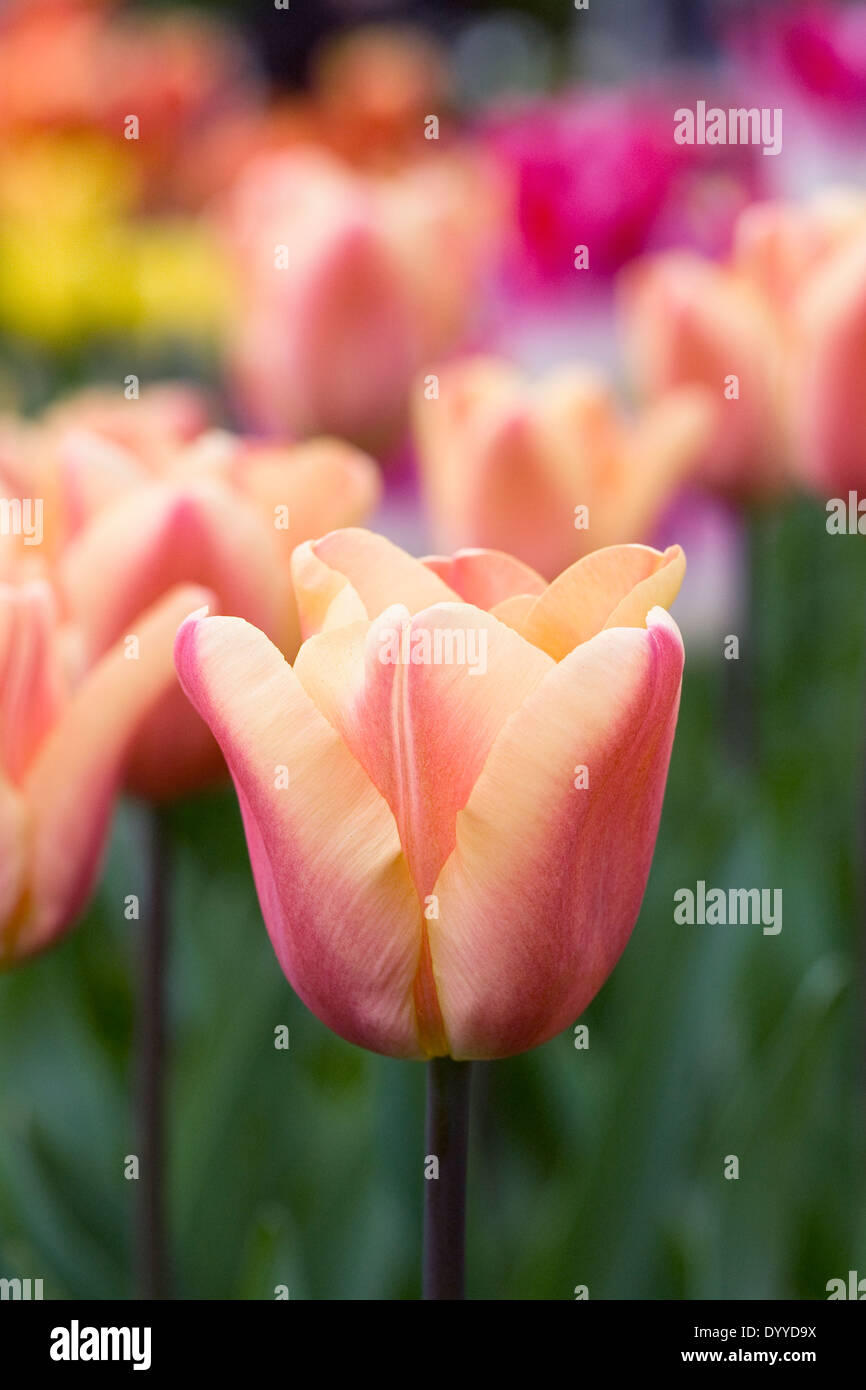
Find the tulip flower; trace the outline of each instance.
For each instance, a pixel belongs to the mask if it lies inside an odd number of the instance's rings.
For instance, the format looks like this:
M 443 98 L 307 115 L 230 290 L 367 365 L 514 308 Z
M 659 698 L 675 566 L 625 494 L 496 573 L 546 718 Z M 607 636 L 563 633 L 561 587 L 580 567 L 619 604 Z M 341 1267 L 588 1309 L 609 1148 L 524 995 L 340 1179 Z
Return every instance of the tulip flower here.
M 427 32 L 386 24 L 341 30 L 323 37 L 306 66 L 303 90 L 274 98 L 265 105 L 238 105 L 199 128 L 184 160 L 174 172 L 174 191 L 186 206 L 205 207 L 260 156 L 311 147 L 336 155 L 343 164 L 363 170 L 397 170 L 431 153 L 425 134 L 429 115 L 435 113 L 440 123 L 437 151 L 460 136 L 460 125 L 453 118 L 447 55 Z
M 43 581 L 18 583 L 0 582 L 0 968 L 11 966 L 52 944 L 75 920 L 85 905 L 97 877 L 113 803 L 133 742 L 155 702 L 172 685 L 171 640 L 184 616 L 208 599 L 209 591 L 197 586 L 175 586 L 142 614 L 137 624 L 88 671 L 81 673 L 78 635 L 61 620 L 51 588 Z
M 512 193 L 514 229 L 508 262 L 515 296 L 525 297 L 527 289 L 564 291 L 612 274 L 637 254 L 671 242 L 715 251 L 721 237 L 726 240 L 735 214 L 756 194 L 762 170 L 750 147 L 676 148 L 671 139 L 671 106 L 648 89 L 567 93 L 495 108 L 482 122 L 481 133 Z M 574 275 L 575 243 L 588 246 L 593 276 Z
M 392 165 L 418 155 L 423 146 L 425 120 L 430 112 L 446 113 L 450 106 L 447 58 L 428 34 L 388 24 L 339 32 L 317 53 L 311 74 L 311 102 L 319 139 L 350 163 Z
M 702 463 L 701 475 L 711 486 L 747 499 L 769 495 L 800 478 L 821 489 L 843 490 L 863 485 L 866 469 L 861 345 L 866 327 L 866 200 L 861 193 L 833 189 L 804 204 L 768 203 L 752 207 L 739 217 L 730 259 L 720 265 L 677 252 L 647 260 L 629 269 L 623 277 L 623 302 L 632 368 L 641 393 L 652 400 L 676 386 L 700 384 L 711 390 L 718 404 L 715 435 Z
M 633 539 L 650 540 L 663 510 L 697 464 L 713 423 L 713 404 L 706 389 L 690 387 L 670 391 L 631 421 L 622 416 L 607 382 L 594 370 L 580 366 L 563 368 L 533 383 L 506 361 L 480 357 L 461 360 L 440 372 L 439 399 L 428 399 L 420 387 L 413 406 L 414 434 L 436 545 L 445 550 L 475 545 L 508 552 L 552 578 L 586 551 Z
M 769 80 L 781 87 L 786 104 L 807 103 L 811 122 L 822 111 L 842 119 L 832 128 L 837 135 L 858 122 L 866 105 L 866 6 L 859 0 L 843 4 L 828 0 L 779 0 L 747 15 L 736 15 L 720 34 L 732 57 L 745 67 L 748 79 L 765 89 Z
M 792 443 L 799 472 L 807 484 L 825 496 L 846 496 L 849 490 L 866 491 L 866 394 L 864 388 L 866 333 L 866 199 L 863 219 L 856 235 L 847 240 L 808 277 L 798 295 L 794 316 L 798 337 L 794 363 L 791 417 Z
M 143 466 L 135 472 L 142 481 L 149 473 L 158 473 L 166 460 L 211 428 L 211 404 L 201 389 L 188 382 L 156 382 L 141 388 L 139 397 L 133 404 L 114 388 L 90 387 L 61 398 L 46 411 L 42 421 L 60 445 L 65 434 L 73 432 L 99 437 L 90 441 L 92 448 L 100 439 L 123 449 Z M 76 467 L 82 471 L 88 467 L 86 451 L 79 450 Z M 120 463 L 121 454 L 114 454 L 115 470 L 122 478 L 125 471 Z M 100 468 L 103 478 L 108 470 Z
M 425 1298 L 462 1298 L 470 1059 L 503 1057 L 537 1046 L 571 1023 L 601 988 L 625 946 L 640 908 L 654 845 L 679 702 L 684 648 L 666 608 L 678 591 L 685 564 L 680 548 L 612 547 L 584 557 L 548 585 L 537 572 L 505 553 L 475 549 L 419 562 L 380 536 L 349 529 L 299 546 L 293 557 L 294 583 L 306 638 L 292 667 L 261 631 L 238 619 L 192 615 L 177 633 L 176 665 L 185 692 L 220 742 L 235 782 L 263 916 L 280 964 L 297 993 L 322 1021 L 353 1043 L 396 1057 L 429 1061 L 426 1153 L 437 1158 L 436 1180 L 425 1183 Z
M 628 353 L 634 378 L 643 397 L 651 401 L 688 384 L 705 386 L 718 404 L 714 434 L 702 460 L 701 475 L 709 486 L 735 494 L 770 492 L 779 486 L 784 467 L 781 409 L 783 344 L 770 308 L 750 283 L 732 270 L 687 253 L 672 252 L 632 267 L 622 276 L 623 299 L 629 337 Z
M 375 448 L 392 441 L 402 422 L 403 404 L 412 379 L 430 358 L 445 351 L 467 330 L 495 239 L 491 185 L 475 158 L 446 154 L 384 178 L 352 171 L 322 152 L 300 149 L 254 160 L 227 198 L 223 224 L 237 270 L 239 309 L 227 351 L 242 414 L 260 433 L 302 435 L 328 431 Z
M 678 629 L 666 611 L 684 576 L 683 551 L 620 545 L 585 556 L 549 585 L 525 564 L 505 554 L 476 550 L 420 562 L 372 533 L 348 529 L 299 546 L 292 563 L 305 640 L 292 667 L 265 634 L 237 618 L 192 616 L 177 633 L 176 664 L 183 688 L 220 743 L 237 789 L 263 915 L 280 964 L 297 993 L 327 1025 L 349 1041 L 399 1058 L 498 1058 L 540 1045 L 572 1022 L 600 989 L 624 949 L 638 913 L 652 857 L 679 701 L 683 651 Z
M 104 134 L 116 142 L 130 113 L 138 118 L 142 140 L 135 152 L 138 174 L 145 173 L 145 191 L 150 199 L 176 196 L 178 171 L 192 155 L 196 142 L 216 119 L 258 107 L 258 88 L 251 80 L 250 63 L 240 36 L 206 16 L 178 11 L 160 17 L 127 11 L 112 0 L 7 0 L 0 15 L 0 132 L 6 141 L 28 132 L 49 130 Z
M 264 629 L 291 657 L 301 637 L 291 588 L 290 559 L 295 544 L 335 524 L 359 522 L 370 512 L 379 494 L 378 470 L 367 456 L 334 440 L 313 440 L 287 447 L 260 443 L 207 429 L 204 399 L 186 387 L 143 390 L 140 400 L 111 403 L 108 393 L 91 391 L 56 405 L 40 423 L 11 441 L 9 471 L 14 470 L 22 495 L 44 498 L 44 545 L 29 549 L 13 537 L 20 565 L 39 555 L 80 632 L 87 663 L 98 661 L 136 622 L 139 614 L 176 583 L 202 583 L 214 592 L 220 612 L 239 614 Z M 164 800 L 204 787 L 224 774 L 224 764 L 214 741 L 177 688 L 167 690 L 139 731 L 127 771 L 129 787 L 149 799 Z

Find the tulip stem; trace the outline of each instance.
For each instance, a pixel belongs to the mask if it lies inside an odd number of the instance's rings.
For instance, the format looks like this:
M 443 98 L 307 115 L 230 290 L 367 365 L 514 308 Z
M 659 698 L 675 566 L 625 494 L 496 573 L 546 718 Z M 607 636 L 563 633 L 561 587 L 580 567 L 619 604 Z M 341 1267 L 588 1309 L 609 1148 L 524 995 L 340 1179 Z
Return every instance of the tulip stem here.
M 465 1218 L 471 1070 L 471 1063 L 456 1061 L 447 1057 L 436 1057 L 429 1062 L 427 1068 L 423 1296 L 425 1300 L 462 1300 L 465 1296 Z
M 143 916 L 140 953 L 138 1039 L 138 1114 L 140 1158 L 138 1226 L 139 1297 L 148 1301 L 167 1297 L 166 1226 L 164 1205 L 166 1009 L 165 983 L 168 946 L 170 853 L 168 829 L 163 815 L 157 808 L 148 811 L 147 838 L 147 905 Z

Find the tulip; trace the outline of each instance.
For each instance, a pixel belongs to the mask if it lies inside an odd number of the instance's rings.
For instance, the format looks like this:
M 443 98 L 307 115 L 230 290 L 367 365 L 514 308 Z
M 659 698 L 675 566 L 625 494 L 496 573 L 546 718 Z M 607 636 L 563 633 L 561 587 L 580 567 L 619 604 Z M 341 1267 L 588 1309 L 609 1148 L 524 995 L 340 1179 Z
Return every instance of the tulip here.
M 134 217 L 137 191 L 130 157 L 119 148 L 117 136 L 62 133 L 27 138 L 0 152 L 0 310 L 5 328 L 59 346 L 93 333 L 104 336 L 135 331 L 144 339 L 215 341 L 231 308 L 231 274 L 214 228 L 205 221 Z M 52 206 L 51 226 L 45 227 L 44 206 Z M 52 264 L 52 277 L 44 276 L 46 260 Z M 76 167 L 76 180 L 68 180 L 69 167 Z
M 628 358 L 641 396 L 651 401 L 686 385 L 705 387 L 717 404 L 715 430 L 701 462 L 700 474 L 709 486 L 732 494 L 767 493 L 779 487 L 783 474 L 781 405 L 783 345 L 771 310 L 749 281 L 728 268 L 686 253 L 672 252 L 629 268 L 621 280 L 628 335 Z
M 184 190 L 178 187 L 178 174 L 214 120 L 258 107 L 258 89 L 251 79 L 250 64 L 240 36 L 208 18 L 178 11 L 161 17 L 124 12 L 110 0 L 6 0 L 0 15 L 0 130 L 6 140 L 23 133 L 46 130 L 104 134 L 116 142 L 130 113 L 138 117 L 142 139 L 134 158 L 139 179 L 144 172 L 146 194 L 171 200 Z
M 605 380 L 593 370 L 579 366 L 564 368 L 532 383 L 508 362 L 470 357 L 440 372 L 439 399 L 427 399 L 422 388 L 416 392 L 413 410 L 414 433 L 436 545 L 445 550 L 474 546 L 507 551 L 552 578 L 586 551 L 634 539 L 649 540 L 665 507 L 696 464 L 714 422 L 710 394 L 702 388 L 673 389 L 631 421 L 623 417 Z M 588 510 L 588 526 L 582 524 L 579 506 Z
M 327 431 L 377 449 L 393 441 L 403 422 L 404 401 L 413 377 L 432 357 L 445 351 L 467 331 L 494 240 L 493 195 L 483 171 L 472 157 L 444 155 L 386 178 L 354 172 L 322 152 L 300 149 L 253 160 L 226 201 L 223 225 L 237 271 L 239 308 L 227 352 L 242 414 L 261 433 L 300 436 Z
M 804 283 L 796 305 L 799 351 L 795 359 L 791 427 L 798 468 L 805 482 L 824 496 L 846 496 L 849 490 L 866 492 L 866 393 L 863 386 L 866 367 L 866 218 L 859 235 L 844 246 Z
M 185 206 L 205 207 L 261 155 L 313 147 L 337 156 L 344 164 L 364 170 L 397 170 L 418 159 L 427 146 L 425 132 L 428 115 L 435 112 L 440 122 L 438 150 L 460 126 L 452 118 L 452 104 L 446 54 L 429 34 L 385 24 L 340 31 L 324 38 L 312 55 L 302 90 L 273 99 L 265 105 L 239 104 L 199 127 L 184 159 L 174 171 L 173 191 Z
M 182 619 L 208 597 L 208 590 L 195 586 L 175 586 L 142 614 L 124 644 L 117 643 L 88 671 L 81 675 L 76 634 L 61 622 L 53 593 L 44 580 L 19 584 L 0 582 L 0 967 L 9 967 L 50 945 L 75 921 L 85 905 L 96 881 L 114 798 L 133 742 L 154 703 L 174 681 L 169 644 Z
M 97 659 L 124 633 L 139 613 L 174 583 L 204 583 L 215 592 L 221 611 L 241 615 L 262 628 L 291 656 L 300 641 L 288 563 L 295 544 L 333 521 L 358 521 L 369 512 L 378 494 L 378 474 L 371 460 L 336 441 L 319 440 L 287 448 L 266 448 L 212 432 L 173 456 L 167 474 L 125 489 L 92 514 L 70 539 L 58 560 L 58 585 L 66 604 L 81 626 L 89 660 Z M 129 766 L 129 787 L 156 801 L 171 798 L 212 782 L 222 774 L 223 763 L 215 743 L 176 688 L 163 697 L 140 733 Z M 69 491 L 74 496 L 76 462 L 89 454 L 79 439 L 67 461 L 73 476 Z
M 801 478 L 820 490 L 857 488 L 866 478 L 861 346 L 866 330 L 866 198 L 856 191 L 830 190 L 803 204 L 770 203 L 757 205 L 740 215 L 729 260 L 719 265 L 679 253 L 650 259 L 631 268 L 623 277 L 623 302 L 632 368 L 640 392 L 651 400 L 680 384 L 702 385 L 712 391 L 718 404 L 715 434 L 700 471 L 709 485 L 747 500 L 769 496 Z
M 430 112 L 446 113 L 450 105 L 446 54 L 422 30 L 398 29 L 391 25 L 370 26 L 337 34 L 316 55 L 311 74 L 311 112 L 316 118 L 318 138 L 348 162 L 363 165 L 393 165 L 416 155 L 423 146 L 425 120 Z
M 761 91 L 770 79 L 778 86 L 781 79 L 786 106 L 805 101 L 811 126 L 822 110 L 841 118 L 844 126 L 837 124 L 830 128 L 837 139 L 852 127 L 857 132 L 866 102 L 866 5 L 857 2 L 841 4 L 826 0 L 790 0 L 736 16 L 720 35 L 732 58 L 746 69 L 746 78 Z
M 39 423 L 22 426 L 13 421 L 0 436 L 0 480 L 7 476 L 17 496 L 43 499 L 44 540 L 40 546 L 27 546 L 19 536 L 3 537 L 0 558 L 14 552 L 16 568 L 45 574 L 56 586 L 65 610 L 80 630 L 86 663 L 97 661 L 135 623 L 139 614 L 175 583 L 203 583 L 216 594 L 219 611 L 241 615 L 262 628 L 292 657 L 301 639 L 289 572 L 291 552 L 299 542 L 336 524 L 362 521 L 379 498 L 379 472 L 369 457 L 335 440 L 320 439 L 289 446 L 265 444 L 209 429 L 205 398 L 192 388 L 176 385 L 145 388 L 139 400 L 117 400 L 117 394 L 93 389 L 56 404 Z M 149 799 L 166 800 L 210 784 L 225 772 L 216 744 L 176 687 L 164 694 L 141 729 L 127 769 L 129 787 Z
M 369 458 L 334 440 L 314 440 L 287 448 L 256 443 L 211 430 L 203 432 L 205 403 L 190 390 L 165 387 L 143 392 L 140 401 L 113 404 L 108 393 L 88 392 L 55 407 L 41 423 L 24 427 L 13 421 L 0 434 L 0 476 L 7 494 L 42 500 L 43 543 L 29 547 L 20 536 L 5 536 L 0 547 L 0 578 L 9 567 L 50 578 L 80 632 L 87 664 L 96 661 L 134 624 L 139 613 L 175 583 L 204 583 L 216 593 L 220 611 L 241 614 L 264 628 L 290 656 L 298 648 L 299 630 L 290 577 L 290 553 L 297 543 L 339 521 L 360 521 L 375 503 L 379 490 L 378 472 Z M 220 776 L 224 766 L 215 743 L 177 689 L 166 692 L 141 729 L 127 770 L 131 788 L 160 801 L 203 786 Z
M 176 664 L 182 686 L 224 751 L 236 786 L 263 916 L 280 963 L 295 991 L 321 1020 L 350 1042 L 399 1058 L 498 1058 L 539 1046 L 573 1021 L 601 988 L 626 945 L 640 907 L 652 856 L 679 702 L 683 652 L 679 631 L 667 612 L 684 575 L 683 551 L 631 545 L 596 551 L 568 568 L 551 584 L 514 557 L 480 549 L 420 562 L 369 531 L 346 530 L 300 546 L 293 557 L 294 582 L 306 638 L 292 667 L 265 634 L 237 618 L 192 615 L 177 633 Z M 460 651 L 485 657 L 460 661 Z
M 111 453 L 112 469 L 102 466 L 108 456 L 105 450 L 97 451 L 100 440 L 119 446 L 142 467 L 134 467 L 133 477 L 143 481 L 149 473 L 159 473 L 165 464 L 185 445 L 191 443 L 211 427 L 211 405 L 202 389 L 185 382 L 158 382 L 141 388 L 139 398 L 133 404 L 115 389 L 92 386 L 57 400 L 45 413 L 43 421 L 60 447 L 64 436 L 71 432 L 97 437 L 88 440 L 90 449 L 96 453 L 96 468 L 103 480 L 103 487 L 111 485 L 110 472 L 121 477 L 129 470 L 129 459 L 116 452 Z M 78 472 L 88 471 L 89 461 L 86 448 L 77 451 L 76 468 Z
M 639 252 L 670 243 L 712 250 L 727 239 L 735 215 L 757 191 L 763 171 L 753 149 L 725 147 L 677 148 L 671 140 L 671 106 L 649 90 L 631 89 L 570 92 L 494 109 L 482 122 L 481 133 L 512 193 L 514 211 L 509 264 L 515 297 L 525 298 L 528 289 L 564 291 L 613 274 Z M 588 247 L 593 276 L 574 275 L 575 244 Z

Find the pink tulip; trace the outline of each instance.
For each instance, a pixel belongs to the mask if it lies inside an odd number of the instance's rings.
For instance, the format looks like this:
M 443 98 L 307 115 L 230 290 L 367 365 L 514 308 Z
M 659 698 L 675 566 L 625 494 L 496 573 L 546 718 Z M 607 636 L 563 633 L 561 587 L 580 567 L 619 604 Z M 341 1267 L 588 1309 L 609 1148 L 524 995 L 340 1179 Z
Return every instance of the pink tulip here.
M 148 201 L 185 202 L 182 172 L 192 162 L 196 147 L 218 121 L 259 109 L 261 94 L 241 37 L 211 18 L 186 9 L 155 17 L 120 5 L 114 0 L 5 0 L 0 12 L 0 131 L 7 137 L 35 130 L 70 130 L 102 135 L 114 142 L 121 137 L 128 115 L 139 117 L 141 140 L 135 151 L 135 177 Z
M 159 471 L 163 463 L 176 451 L 206 432 L 212 425 L 212 405 L 205 392 L 193 384 L 184 382 L 158 382 L 141 387 L 138 399 L 129 400 L 115 388 L 91 387 L 61 398 L 45 414 L 44 423 L 59 442 L 70 430 L 96 436 L 129 451 L 142 465 L 142 471 Z M 79 466 L 86 467 L 86 460 L 82 458 Z
M 224 750 L 238 793 L 263 915 L 280 963 L 299 996 L 329 1026 L 351 1042 L 398 1057 L 496 1058 L 535 1047 L 571 1023 L 602 986 L 624 948 L 637 916 L 649 872 L 678 707 L 683 657 L 680 633 L 664 608 L 675 597 L 686 563 L 678 546 L 662 554 L 641 546 L 616 547 L 587 556 L 551 583 L 508 555 L 478 550 L 421 562 L 369 531 L 342 531 L 298 547 L 292 568 L 306 639 L 292 667 L 262 632 L 237 619 L 194 615 L 177 634 L 176 662 L 182 685 Z M 459 660 L 460 651 L 485 654 L 483 663 Z
M 857 221 L 801 281 L 792 311 L 793 336 L 790 425 L 793 454 L 802 479 L 822 495 L 845 496 L 849 490 L 866 491 L 866 254 L 866 198 L 861 198 Z
M 716 431 L 701 470 L 709 485 L 740 496 L 771 494 L 801 475 L 820 487 L 853 488 L 866 480 L 866 411 L 863 404 L 863 343 L 866 338 L 866 199 L 859 193 L 829 190 L 805 204 L 759 203 L 740 216 L 729 261 L 721 265 L 677 252 L 650 259 L 631 268 L 623 277 L 623 301 L 632 367 L 640 391 L 651 400 L 677 385 L 703 385 L 718 402 Z
M 713 250 L 729 233 L 733 217 L 757 189 L 762 170 L 751 149 L 722 147 L 686 150 L 671 141 L 671 101 L 649 90 L 607 90 L 575 92 L 507 106 L 487 117 L 481 131 L 509 187 L 514 210 L 514 245 L 509 247 L 510 279 L 516 294 L 524 295 L 528 289 L 579 287 L 614 273 L 631 258 L 653 246 L 669 244 L 675 231 L 677 243 Z M 575 244 L 588 246 L 592 276 L 574 275 Z
M 75 919 L 84 906 L 97 877 L 112 806 L 132 744 L 155 701 L 174 683 L 170 643 L 184 616 L 213 596 L 198 586 L 177 586 L 141 615 L 122 643 L 115 644 L 87 673 L 80 677 L 76 634 L 60 621 L 53 593 L 44 582 L 17 584 L 0 583 L 0 968 L 12 965 L 51 944 Z
M 735 17 L 727 37 L 733 54 L 745 61 L 753 81 L 758 81 L 765 90 L 768 83 L 783 81 L 790 90 L 784 93 L 789 100 L 797 96 L 828 107 L 849 119 L 862 113 L 866 100 L 866 5 L 857 2 L 840 4 L 829 0 L 777 0 L 742 19 Z
M 714 421 L 708 391 L 692 388 L 671 391 L 631 421 L 622 414 L 606 381 L 595 370 L 575 364 L 532 382 L 506 361 L 480 357 L 463 359 L 441 372 L 438 399 L 428 399 L 422 389 L 417 390 L 413 412 L 415 438 L 436 545 L 447 551 L 473 545 L 507 551 L 552 578 L 588 550 L 637 539 L 649 540 L 664 508 L 697 463 Z M 574 512 L 579 506 L 588 508 L 588 518 Z
M 652 401 L 684 385 L 703 386 L 717 403 L 716 426 L 699 470 L 709 486 L 734 494 L 772 492 L 779 484 L 783 471 L 781 406 L 783 345 L 770 307 L 751 283 L 731 269 L 686 253 L 674 252 L 639 263 L 625 273 L 622 282 L 630 364 L 642 397 Z
M 267 445 L 216 431 L 199 432 L 201 402 L 180 390 L 162 390 L 111 407 L 107 399 L 91 392 L 54 410 L 42 425 L 33 428 L 17 471 L 22 484 L 30 467 L 33 483 L 22 494 L 44 497 L 46 541 L 18 558 L 21 565 L 43 550 L 43 567 L 58 589 L 64 609 L 80 630 L 88 664 L 99 660 L 136 622 L 139 615 L 175 584 L 196 583 L 212 589 L 219 612 L 241 615 L 261 628 L 291 657 L 300 637 L 291 583 L 290 558 L 297 543 L 332 526 L 364 520 L 379 496 L 379 472 L 369 457 L 335 440 L 319 439 L 291 446 Z M 139 731 L 127 771 L 130 789 L 155 800 L 174 797 L 210 784 L 224 774 L 224 763 L 213 739 L 176 686 L 164 693 Z
M 228 198 L 224 224 L 238 270 L 239 309 L 228 350 L 241 409 L 254 428 L 269 434 L 284 432 L 295 436 L 327 431 L 379 448 L 400 428 L 409 384 L 424 364 L 450 347 L 466 331 L 479 299 L 482 274 L 495 246 L 492 194 L 483 170 L 469 157 L 438 155 L 389 177 L 365 175 L 318 151 L 300 149 L 254 160 Z

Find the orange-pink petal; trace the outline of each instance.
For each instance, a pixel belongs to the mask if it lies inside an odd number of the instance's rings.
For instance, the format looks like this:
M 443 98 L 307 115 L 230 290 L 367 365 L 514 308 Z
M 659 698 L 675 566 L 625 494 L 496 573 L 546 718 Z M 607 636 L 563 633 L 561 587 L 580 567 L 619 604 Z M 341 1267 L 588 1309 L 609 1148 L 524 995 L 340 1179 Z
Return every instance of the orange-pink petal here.
M 420 898 L 432 892 L 435 880 L 454 844 L 456 813 L 466 802 L 500 727 L 551 669 L 552 660 L 486 612 L 466 604 L 442 604 L 411 617 L 405 606 L 392 606 L 372 624 L 359 623 L 320 634 L 304 644 L 294 665 L 299 680 L 390 805 Z
M 452 1054 L 459 1058 L 496 1058 L 537 1046 L 573 1022 L 607 979 L 626 944 L 638 914 L 652 858 L 679 701 L 683 654 L 679 632 L 669 615 L 653 609 L 647 629 L 610 629 L 593 638 L 556 665 L 501 731 L 465 808 L 457 816 L 456 846 L 436 884 L 440 917 L 428 922 L 433 975 Z M 574 786 L 579 768 L 588 769 L 588 787 Z
M 138 646 L 117 645 L 89 672 L 44 740 L 29 766 L 21 788 L 30 815 L 29 892 L 26 918 L 15 940 L 15 956 L 29 954 L 46 945 L 76 918 L 88 898 L 97 874 L 115 794 L 123 774 L 125 760 L 137 732 L 153 703 L 173 682 L 172 637 L 189 612 L 214 598 L 207 590 L 194 586 L 177 586 L 139 620 L 132 631 Z
M 183 687 L 222 748 L 238 792 L 256 884 L 268 932 L 287 979 L 310 1009 L 340 1036 L 373 1050 L 404 1057 L 424 1056 L 413 1000 L 422 937 L 420 907 L 390 809 L 368 776 L 309 697 L 291 667 L 263 634 L 237 618 L 190 619 L 177 635 L 176 664 Z

